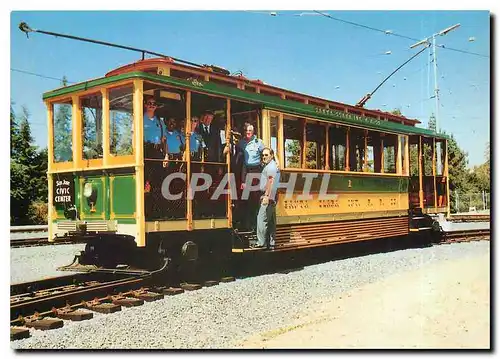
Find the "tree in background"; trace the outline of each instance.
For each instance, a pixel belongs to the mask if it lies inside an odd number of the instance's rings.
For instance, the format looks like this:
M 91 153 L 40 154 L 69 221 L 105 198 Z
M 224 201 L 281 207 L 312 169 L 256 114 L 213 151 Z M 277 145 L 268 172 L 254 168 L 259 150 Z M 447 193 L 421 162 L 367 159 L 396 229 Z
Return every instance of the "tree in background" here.
M 38 151 L 38 147 L 33 144 L 34 141 L 31 132 L 29 121 L 30 114 L 26 107 L 22 106 L 22 112 L 21 116 L 17 117 L 11 105 L 10 112 L 11 136 L 11 177 L 10 184 L 11 206 L 11 224 L 29 224 L 34 222 L 30 217 L 30 207 L 35 203 L 47 204 L 47 181 L 46 177 L 47 163 L 47 150 Z

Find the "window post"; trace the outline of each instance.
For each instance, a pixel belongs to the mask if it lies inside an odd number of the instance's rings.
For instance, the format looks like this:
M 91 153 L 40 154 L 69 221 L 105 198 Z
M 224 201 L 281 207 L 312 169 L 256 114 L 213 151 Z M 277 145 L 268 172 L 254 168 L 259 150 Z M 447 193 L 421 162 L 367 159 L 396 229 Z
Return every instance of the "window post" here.
M 423 172 L 422 145 L 422 136 L 419 136 L 418 151 L 418 155 L 419 175 L 419 204 L 422 209 L 424 208 L 423 199 L 423 194 L 424 196 L 423 189 L 423 175 L 422 170 Z
M 350 135 L 350 127 L 347 127 L 346 136 L 346 144 L 345 159 L 346 163 L 345 164 L 345 169 L 346 171 L 350 171 L 350 165 L 349 167 L 350 158 L 349 160 L 350 146 L 350 141 L 349 143 Z
M 226 101 L 226 146 L 230 143 L 229 139 L 231 135 L 230 130 L 231 132 L 231 103 L 229 97 Z M 232 203 L 231 192 L 232 194 L 231 186 L 231 182 L 229 176 L 228 178 L 228 185 L 227 210 L 228 224 L 228 228 L 232 228 Z M 267 132 L 269 133 L 269 111 L 266 109 L 266 113 L 263 117 L 263 129 L 267 128 Z M 231 172 L 230 159 L 231 150 L 226 155 L 227 173 L 228 177 Z M 267 120 L 267 124 L 264 126 L 264 118 L 268 119 Z
M 278 122 L 277 144 L 277 148 L 279 153 L 278 161 L 277 161 L 279 166 L 279 160 L 283 161 L 281 164 L 282 168 L 286 167 L 285 166 L 285 151 L 284 149 L 285 145 L 284 134 L 283 117 L 283 113 L 279 113 Z
M 72 95 L 72 118 L 73 124 L 72 128 L 73 146 L 72 150 L 73 156 L 73 169 L 81 169 L 82 165 L 82 134 L 83 136 L 82 129 L 81 106 L 79 98 L 77 95 Z
M 397 147 L 396 145 L 397 153 L 397 161 L 396 163 L 397 169 L 396 173 L 399 175 L 402 175 L 402 148 L 401 144 L 400 135 L 397 135 L 396 140 L 397 138 Z
M 330 124 L 326 124 L 325 129 L 325 137 L 326 135 L 325 144 L 326 147 L 325 152 L 325 170 L 330 170 L 329 162 L 330 154 L 330 147 L 329 134 Z
M 188 194 L 189 192 L 191 176 L 191 159 L 190 144 L 191 130 L 192 132 L 191 123 L 191 91 L 186 91 L 186 119 L 185 123 L 186 139 L 185 149 L 184 151 L 186 155 L 187 176 L 186 181 L 186 190 Z M 187 230 L 192 232 L 193 228 L 192 210 L 193 202 L 191 196 L 187 195 L 186 198 L 187 201 L 186 208 Z
M 103 129 L 102 133 L 103 139 L 102 137 L 103 155 L 103 166 L 105 167 L 109 165 L 110 151 L 110 129 L 109 98 L 107 89 L 101 89 L 102 103 L 102 125 Z
M 437 213 L 437 201 L 436 174 L 436 143 L 435 138 L 433 138 L 432 147 L 432 165 L 433 179 L 434 199 L 434 206 Z
M 132 142 L 133 150 L 135 154 L 135 176 L 136 213 L 135 217 L 137 226 L 136 237 L 137 246 L 141 247 L 145 246 L 145 232 L 144 199 L 144 171 L 143 140 L 143 80 L 134 80 L 133 85 L 133 121 L 134 137 Z

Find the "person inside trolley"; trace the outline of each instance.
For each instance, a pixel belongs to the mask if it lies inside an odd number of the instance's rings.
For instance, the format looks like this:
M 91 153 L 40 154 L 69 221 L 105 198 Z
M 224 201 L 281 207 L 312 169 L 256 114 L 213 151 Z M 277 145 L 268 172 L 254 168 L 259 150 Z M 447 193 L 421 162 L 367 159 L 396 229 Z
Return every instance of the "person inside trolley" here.
M 165 141 L 164 128 L 159 118 L 155 113 L 158 107 L 158 104 L 153 96 L 150 96 L 145 99 L 144 104 L 143 129 L 145 152 L 145 158 L 162 158 L 163 154 L 163 149 Z
M 214 118 L 214 112 L 210 110 L 207 110 L 203 112 L 201 120 L 201 125 L 198 131 L 202 137 L 204 142 L 206 146 L 206 154 L 205 159 L 210 162 L 219 162 L 222 151 L 221 150 L 222 145 L 220 135 L 220 129 L 216 123 L 212 122 Z
M 189 151 L 190 151 L 191 160 L 197 161 L 201 161 L 201 153 L 203 145 L 203 139 L 201 135 L 198 131 L 198 126 L 200 122 L 199 117 L 195 116 L 191 118 L 191 128 L 190 143 L 190 147 Z
M 172 160 L 182 160 L 184 148 L 184 135 L 179 132 L 176 127 L 177 125 L 176 119 L 170 116 L 166 122 L 166 130 L 165 134 L 166 140 L 166 154 L 164 159 L 165 161 Z

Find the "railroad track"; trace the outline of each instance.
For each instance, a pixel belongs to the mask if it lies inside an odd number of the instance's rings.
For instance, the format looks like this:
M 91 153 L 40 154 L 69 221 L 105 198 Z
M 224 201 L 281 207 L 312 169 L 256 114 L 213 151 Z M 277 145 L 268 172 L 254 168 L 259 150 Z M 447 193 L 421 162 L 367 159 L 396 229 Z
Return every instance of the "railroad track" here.
M 490 229 L 472 229 L 470 230 L 464 230 L 444 232 L 441 240 L 438 244 L 448 244 L 460 242 L 467 242 L 481 240 L 490 240 Z
M 108 314 L 121 311 L 122 307 L 132 307 L 188 291 L 195 290 L 231 281 L 243 273 L 242 277 L 251 276 L 280 271 L 295 270 L 303 266 L 320 263 L 324 260 L 332 260 L 389 250 L 400 250 L 408 247 L 398 241 L 381 240 L 368 243 L 356 243 L 344 246 L 345 250 L 335 249 L 333 257 L 327 250 L 317 251 L 311 254 L 311 259 L 294 258 L 292 253 L 288 259 L 276 259 L 271 252 L 267 259 L 259 257 L 258 264 L 246 265 L 244 270 L 233 267 L 231 271 L 235 277 L 223 277 L 218 280 L 195 279 L 189 283 L 173 282 L 166 285 L 161 280 L 161 274 L 167 265 L 158 271 L 131 274 L 131 271 L 111 270 L 105 273 L 81 273 L 63 277 L 50 278 L 45 280 L 11 285 L 11 340 L 30 337 L 29 328 L 45 330 L 55 329 L 64 326 L 64 320 L 78 321 L 91 319 L 94 312 Z M 464 230 L 444 233 L 440 244 L 489 239 L 490 230 Z M 208 275 L 213 278 L 217 276 Z
M 49 242 L 47 237 L 35 237 L 37 238 L 15 239 L 11 239 L 10 242 L 10 247 L 13 248 L 22 247 L 41 246 L 55 244 L 65 244 L 72 243 L 69 241 L 65 241 Z
M 196 283 L 179 283 L 174 286 L 161 284 L 168 267 L 168 261 L 165 261 L 163 267 L 153 272 L 128 269 L 110 270 L 106 272 L 98 272 L 82 273 L 30 282 L 11 285 L 10 312 L 11 340 L 23 339 L 30 336 L 29 328 L 44 330 L 56 329 L 64 326 L 64 320 L 79 321 L 93 319 L 93 312 L 109 314 L 119 311 L 124 307 L 133 307 L 142 305 L 147 302 L 163 299 L 165 295 L 169 296 L 214 285 L 224 282 L 234 281 L 234 277 L 225 277 L 217 281 L 204 281 L 203 285 Z
M 57 238 L 51 242 L 48 241 L 48 237 L 31 237 L 33 238 L 10 239 L 10 248 L 28 247 L 41 246 L 54 245 L 69 244 L 86 243 L 88 240 L 82 240 L 75 238 L 70 237 L 62 238 Z
M 454 214 L 450 216 L 449 221 L 454 222 L 490 222 L 490 215 L 488 214 L 462 215 L 458 215 Z

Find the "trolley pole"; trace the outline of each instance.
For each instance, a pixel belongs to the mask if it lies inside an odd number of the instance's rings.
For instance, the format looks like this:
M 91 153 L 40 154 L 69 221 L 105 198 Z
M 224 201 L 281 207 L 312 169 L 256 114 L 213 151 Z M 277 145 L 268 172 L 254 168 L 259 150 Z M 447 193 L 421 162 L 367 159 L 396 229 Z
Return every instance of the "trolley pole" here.
M 449 32 L 459 27 L 461 24 L 456 24 L 452 26 L 438 32 L 410 46 L 411 49 L 421 45 L 425 45 L 427 47 L 431 45 L 429 41 L 432 37 L 433 58 L 434 78 L 434 89 L 436 101 L 436 112 L 435 110 L 436 127 L 435 132 L 439 134 L 439 91 L 437 77 L 437 64 L 436 41 L 436 36 L 444 36 Z

